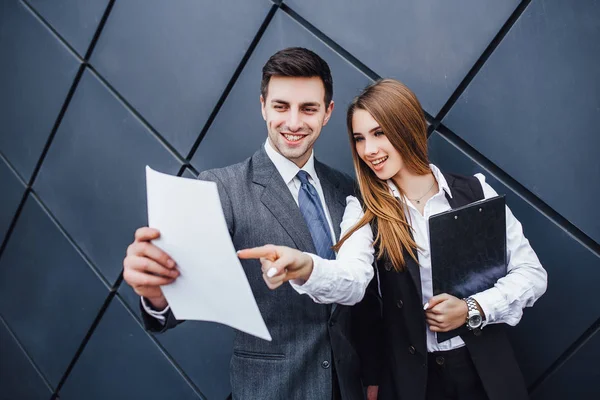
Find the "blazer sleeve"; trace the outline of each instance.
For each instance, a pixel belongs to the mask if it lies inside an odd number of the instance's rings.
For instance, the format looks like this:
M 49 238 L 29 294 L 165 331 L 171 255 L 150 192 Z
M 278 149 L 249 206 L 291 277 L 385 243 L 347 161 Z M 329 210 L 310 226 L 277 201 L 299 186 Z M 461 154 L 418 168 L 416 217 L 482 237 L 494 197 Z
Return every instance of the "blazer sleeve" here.
M 145 329 L 150 332 L 157 333 L 162 333 L 176 326 L 185 320 L 177 320 L 174 315 L 170 309 L 164 314 L 165 322 L 160 321 L 147 313 L 144 308 L 140 300 L 139 306 L 141 314 Z

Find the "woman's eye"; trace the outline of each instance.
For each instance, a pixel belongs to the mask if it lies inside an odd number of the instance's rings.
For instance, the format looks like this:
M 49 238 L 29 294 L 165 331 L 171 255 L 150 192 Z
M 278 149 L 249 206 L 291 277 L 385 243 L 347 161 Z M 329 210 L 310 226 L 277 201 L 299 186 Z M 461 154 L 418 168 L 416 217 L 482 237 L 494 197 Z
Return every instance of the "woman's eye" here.
M 375 135 L 376 137 L 384 135 L 384 132 L 382 131 L 378 131 L 374 133 L 374 137 Z
M 354 137 L 354 141 L 357 142 L 359 142 L 363 140 L 363 138 L 361 137 Z

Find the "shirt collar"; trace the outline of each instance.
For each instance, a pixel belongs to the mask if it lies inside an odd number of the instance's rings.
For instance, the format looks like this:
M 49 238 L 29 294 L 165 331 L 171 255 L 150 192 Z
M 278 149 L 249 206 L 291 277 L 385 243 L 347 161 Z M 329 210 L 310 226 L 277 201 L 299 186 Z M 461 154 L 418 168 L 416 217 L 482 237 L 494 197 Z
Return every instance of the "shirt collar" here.
M 452 194 L 449 186 L 444 176 L 438 168 L 433 164 L 428 164 L 437 182 L 440 189 L 438 193 L 442 193 L 442 190 L 446 192 L 450 198 L 452 198 Z M 399 198 L 400 196 L 398 189 L 393 180 L 388 178 L 387 183 L 391 193 L 396 197 Z
M 294 163 L 275 150 L 271 144 L 268 137 L 265 144 L 265 150 L 269 158 L 273 163 L 286 184 L 290 183 L 301 169 L 307 172 L 314 181 L 318 183 L 318 179 L 314 164 L 314 153 L 311 149 L 311 154 L 308 160 L 304 166 L 300 168 Z

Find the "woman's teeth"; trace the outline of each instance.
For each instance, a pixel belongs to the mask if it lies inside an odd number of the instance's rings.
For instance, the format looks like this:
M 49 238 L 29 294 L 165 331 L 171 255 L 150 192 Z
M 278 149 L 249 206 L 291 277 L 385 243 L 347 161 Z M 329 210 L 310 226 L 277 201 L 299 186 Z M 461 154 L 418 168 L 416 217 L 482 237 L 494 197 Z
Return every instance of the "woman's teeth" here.
M 388 158 L 388 156 L 385 156 L 385 157 L 375 160 L 371 162 L 374 165 L 378 165 L 387 160 Z

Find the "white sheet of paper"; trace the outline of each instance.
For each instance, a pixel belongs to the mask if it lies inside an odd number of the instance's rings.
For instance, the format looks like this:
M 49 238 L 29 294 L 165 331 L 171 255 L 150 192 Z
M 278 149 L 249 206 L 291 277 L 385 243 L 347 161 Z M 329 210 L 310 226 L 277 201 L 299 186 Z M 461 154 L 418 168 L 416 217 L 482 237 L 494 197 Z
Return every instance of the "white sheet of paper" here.
M 212 321 L 224 324 L 266 340 L 271 341 L 271 337 L 261 315 L 229 234 L 215 183 L 172 176 L 155 171 L 146 165 L 148 220 L 150 227 L 158 229 L 162 236 L 153 243 L 171 256 L 178 266 L 181 275 L 171 284 L 162 287 L 163 292 L 176 318 L 181 319 Z

